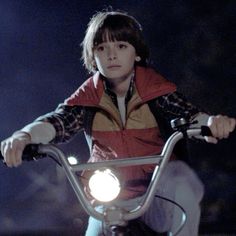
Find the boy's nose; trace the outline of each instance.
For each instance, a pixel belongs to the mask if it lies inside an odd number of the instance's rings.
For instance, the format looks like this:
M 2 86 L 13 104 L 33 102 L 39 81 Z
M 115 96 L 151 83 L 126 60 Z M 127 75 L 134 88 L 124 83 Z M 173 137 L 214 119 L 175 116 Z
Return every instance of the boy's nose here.
M 110 48 L 108 51 L 108 58 L 109 60 L 113 60 L 117 58 L 117 54 L 115 48 Z

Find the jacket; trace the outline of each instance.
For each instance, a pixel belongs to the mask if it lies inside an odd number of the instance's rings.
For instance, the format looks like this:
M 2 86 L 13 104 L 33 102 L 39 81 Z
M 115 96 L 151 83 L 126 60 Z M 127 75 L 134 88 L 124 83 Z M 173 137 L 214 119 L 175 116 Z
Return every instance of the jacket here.
M 153 155 L 161 152 L 164 143 L 160 136 L 160 131 L 156 120 L 149 108 L 148 102 L 155 98 L 175 91 L 177 86 L 166 80 L 151 68 L 136 67 L 135 72 L 135 84 L 133 93 L 127 105 L 126 111 L 126 123 L 123 125 L 118 109 L 112 101 L 108 94 L 105 93 L 103 82 L 99 72 L 84 82 L 80 88 L 65 102 L 69 105 L 75 105 L 84 106 L 88 108 L 96 108 L 96 113 L 93 119 L 91 133 L 91 154 L 89 162 L 94 162 L 119 158 L 124 158 Z M 124 185 L 120 198 L 125 199 L 131 198 L 143 194 L 146 189 L 146 184 L 149 179 L 149 173 L 152 173 L 155 167 L 154 165 L 149 165 L 145 166 L 137 166 L 121 168 L 118 169 Z

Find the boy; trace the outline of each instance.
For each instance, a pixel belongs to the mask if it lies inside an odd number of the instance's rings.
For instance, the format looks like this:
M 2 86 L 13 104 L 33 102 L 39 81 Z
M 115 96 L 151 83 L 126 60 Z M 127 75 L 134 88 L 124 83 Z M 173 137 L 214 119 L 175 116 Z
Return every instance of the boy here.
M 85 66 L 93 75 L 80 86 L 78 90 L 67 99 L 54 111 L 38 118 L 37 120 L 16 132 L 9 138 L 1 142 L 1 150 L 6 163 L 10 167 L 20 165 L 22 152 L 25 146 L 30 143 L 58 143 L 67 141 L 80 131 L 84 131 L 87 138 L 91 156 L 89 161 L 93 162 L 123 157 L 145 156 L 160 153 L 164 143 L 160 131 L 162 124 L 154 117 L 158 116 L 167 121 L 177 117 L 183 117 L 191 121 L 195 120 L 202 124 L 206 124 L 210 127 L 213 137 L 206 137 L 206 142 L 217 143 L 218 139 L 226 138 L 235 129 L 235 119 L 220 115 L 216 116 L 209 116 L 199 111 L 199 109 L 186 101 L 183 96 L 176 92 L 176 86 L 165 79 L 152 69 L 147 67 L 148 51 L 143 39 L 141 25 L 132 17 L 122 12 L 99 12 L 90 21 L 83 43 L 83 58 Z M 173 200 L 183 206 L 187 214 L 187 222 L 179 235 L 194 236 L 198 234 L 198 227 L 200 215 L 199 205 L 203 194 L 203 187 L 201 182 L 191 169 L 181 161 L 173 160 L 168 165 L 162 176 L 157 193 Z M 147 189 L 146 183 L 155 167 L 150 165 L 145 167 L 141 166 L 119 170 L 128 188 L 124 189 L 118 198 L 122 201 L 133 204 Z M 150 208 L 141 219 L 154 230 L 158 232 L 174 231 L 178 224 L 178 213 L 174 212 L 173 208 L 160 199 L 154 199 Z M 86 236 L 102 235 L 102 223 L 90 217 Z

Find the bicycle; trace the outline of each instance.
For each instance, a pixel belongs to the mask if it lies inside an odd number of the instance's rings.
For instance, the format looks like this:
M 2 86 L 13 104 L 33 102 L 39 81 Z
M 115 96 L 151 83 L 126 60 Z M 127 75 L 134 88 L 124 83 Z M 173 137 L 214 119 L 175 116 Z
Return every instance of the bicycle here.
M 108 235 L 117 236 L 135 235 L 131 233 L 136 226 L 137 228 L 137 220 L 149 208 L 150 204 L 155 196 L 155 191 L 157 188 L 159 179 L 171 156 L 173 150 L 177 142 L 182 139 L 187 137 L 190 138 L 200 136 L 210 136 L 211 133 L 208 127 L 204 126 L 200 128 L 189 128 L 191 124 L 183 119 L 178 119 L 171 121 L 172 128 L 176 130 L 168 139 L 165 144 L 160 155 L 126 158 L 85 164 L 71 163 L 64 153 L 56 146 L 49 144 L 45 145 L 39 144 L 31 144 L 26 147 L 23 153 L 23 160 L 34 160 L 46 157 L 50 157 L 58 163 L 63 168 L 66 175 L 80 203 L 87 214 L 103 222 L 108 230 Z M 156 166 L 147 190 L 138 206 L 130 210 L 123 209 L 123 208 L 114 204 L 121 187 L 118 177 L 112 172 L 113 166 L 122 167 L 138 165 L 145 165 L 147 164 L 156 164 Z M 90 188 L 92 196 L 102 202 L 106 207 L 103 212 L 99 212 L 88 199 L 84 190 L 84 187 L 80 178 L 78 178 L 78 172 L 86 171 L 87 170 L 94 171 L 95 175 L 92 174 Z M 112 183 L 116 188 L 113 192 L 116 195 L 104 200 L 100 196 L 96 196 L 96 192 L 92 188 L 97 186 L 95 176 L 99 176 L 100 182 L 105 174 L 111 177 L 110 181 L 116 181 L 116 184 Z M 182 207 L 176 203 L 172 202 L 183 211 L 183 219 L 178 229 L 172 234 L 170 231 L 169 235 L 177 235 L 183 226 L 187 216 L 186 216 Z M 149 229 L 143 229 L 145 230 L 149 230 L 147 235 L 160 235 Z M 108 176 L 104 178 L 108 181 Z M 163 198 L 164 199 L 171 202 L 171 200 Z M 106 197 L 108 196 L 102 192 Z M 142 231 L 141 235 L 144 235 Z

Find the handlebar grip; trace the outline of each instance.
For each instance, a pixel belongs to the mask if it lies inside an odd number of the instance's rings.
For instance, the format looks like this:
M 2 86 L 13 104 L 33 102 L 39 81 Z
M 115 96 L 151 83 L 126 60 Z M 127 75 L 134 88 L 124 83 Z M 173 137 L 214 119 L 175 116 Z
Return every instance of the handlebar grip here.
M 204 136 L 212 136 L 212 133 L 209 127 L 207 126 L 201 126 L 201 135 Z
M 38 144 L 30 144 L 26 146 L 23 151 L 22 158 L 23 161 L 30 161 L 34 160 L 37 156 L 41 156 L 42 158 L 42 154 L 41 154 L 38 152 L 39 146 Z M 0 152 L 0 159 L 4 159 L 3 155 Z
M 37 156 L 42 155 L 38 152 L 39 146 L 38 144 L 30 144 L 26 146 L 23 152 L 22 156 L 22 160 L 25 161 L 30 161 L 34 160 Z

